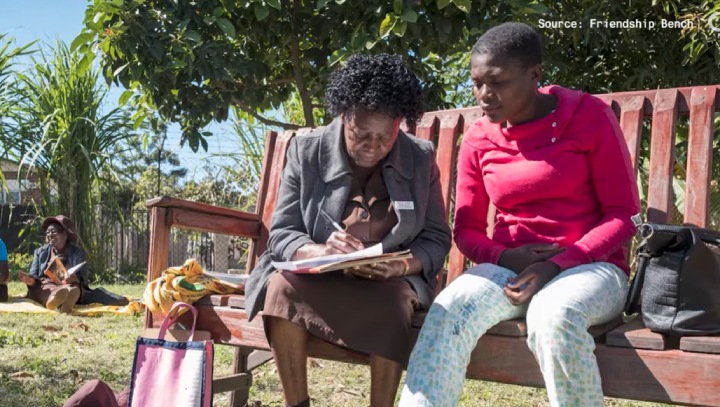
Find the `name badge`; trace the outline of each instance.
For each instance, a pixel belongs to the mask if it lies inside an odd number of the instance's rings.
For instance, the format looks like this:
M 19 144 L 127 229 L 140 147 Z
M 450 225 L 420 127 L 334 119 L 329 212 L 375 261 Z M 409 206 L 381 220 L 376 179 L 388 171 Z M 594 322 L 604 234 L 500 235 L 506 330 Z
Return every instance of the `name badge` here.
M 414 210 L 414 202 L 412 201 L 396 201 L 395 203 L 394 201 L 394 206 L 399 210 Z

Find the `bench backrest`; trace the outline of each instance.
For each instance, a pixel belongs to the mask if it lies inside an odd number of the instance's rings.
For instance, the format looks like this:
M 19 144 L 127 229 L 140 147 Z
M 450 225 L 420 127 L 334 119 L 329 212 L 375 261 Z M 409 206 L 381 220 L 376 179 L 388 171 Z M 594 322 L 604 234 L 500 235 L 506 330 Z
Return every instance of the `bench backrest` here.
M 611 106 L 618 118 L 627 143 L 636 172 L 644 177 L 647 171 L 641 171 L 641 152 L 644 136 L 649 141 L 650 161 L 642 166 L 649 169 L 646 191 L 642 191 L 647 219 L 653 222 L 685 222 L 708 228 L 709 221 L 713 144 L 714 113 L 720 109 L 720 85 L 714 85 L 595 95 Z M 448 217 L 452 213 L 456 173 L 456 161 L 460 138 L 464 130 L 477 120 L 482 114 L 478 107 L 429 112 L 424 115 L 415 129 L 403 128 L 423 139 L 432 140 L 437 148 L 437 161 L 440 171 L 443 197 Z M 258 199 L 258 213 L 262 221 L 260 237 L 253 245 L 249 257 L 248 272 L 253 268 L 258 255 L 265 251 L 272 213 L 274 209 L 288 145 L 294 135 L 306 133 L 309 128 L 295 132 L 289 131 L 281 133 L 269 132 L 266 139 L 265 153 Z M 677 167 L 675 155 L 678 123 L 687 124 L 687 162 L 683 174 Z M 448 283 L 461 274 L 466 267 L 466 260 L 453 243 L 446 270 Z M 684 202 L 681 219 L 677 216 L 673 190 L 673 178 L 685 183 Z M 495 212 L 490 209 L 488 234 L 492 234 Z M 684 131 L 680 141 L 684 142 Z

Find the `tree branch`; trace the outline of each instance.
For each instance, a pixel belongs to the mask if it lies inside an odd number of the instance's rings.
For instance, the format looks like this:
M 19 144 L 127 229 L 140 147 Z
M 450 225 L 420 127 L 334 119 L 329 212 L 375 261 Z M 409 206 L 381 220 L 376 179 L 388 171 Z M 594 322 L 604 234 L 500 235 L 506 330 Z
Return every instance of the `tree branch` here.
M 313 115 L 312 102 L 307 89 L 302 73 L 302 67 L 300 57 L 300 50 L 298 37 L 296 28 L 296 19 L 300 8 L 299 0 L 293 0 L 293 8 L 291 16 L 290 56 L 296 84 L 301 101 L 305 120 L 305 126 L 310 127 L 314 127 L 314 119 Z
M 302 127 L 297 125 L 277 121 L 265 118 L 257 113 L 256 111 L 237 99 L 233 98 L 233 104 L 242 110 L 262 123 L 269 126 L 274 126 L 282 128 L 286 130 L 296 130 Z
M 293 83 L 294 82 L 294 78 L 289 77 L 287 78 L 279 78 L 268 82 L 268 85 L 276 85 Z

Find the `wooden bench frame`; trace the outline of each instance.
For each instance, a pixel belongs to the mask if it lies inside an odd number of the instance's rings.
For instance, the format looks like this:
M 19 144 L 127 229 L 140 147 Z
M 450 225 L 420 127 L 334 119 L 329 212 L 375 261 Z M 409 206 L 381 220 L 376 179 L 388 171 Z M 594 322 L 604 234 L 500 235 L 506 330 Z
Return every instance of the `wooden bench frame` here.
M 689 134 L 684 221 L 703 227 L 708 225 L 714 115 L 720 108 L 720 85 L 714 85 L 596 95 L 612 106 L 617 115 L 637 172 L 645 118 L 651 118 L 649 182 L 647 197 L 647 219 L 656 222 L 667 222 L 673 213 L 672 186 L 676 125 L 680 116 L 689 116 Z M 681 341 L 650 333 L 636 319 L 597 337 L 596 355 L 603 380 L 605 396 L 691 405 L 720 406 L 720 348 L 714 338 L 686 338 Z M 147 202 L 151 217 L 150 247 L 148 281 L 156 279 L 167 266 L 171 227 L 246 237 L 252 240 L 247 269 L 252 270 L 259 255 L 266 247 L 271 216 L 275 205 L 286 149 L 295 132 L 268 132 L 256 213 L 250 213 L 167 197 L 155 198 Z M 269 347 L 265 337 L 261 317 L 248 322 L 242 295 L 207 297 L 197 303 L 199 313 L 198 328 L 211 331 L 216 343 L 236 346 L 235 375 L 215 381 L 215 392 L 233 390 L 231 406 L 245 406 L 252 381 L 252 369 L 267 360 Z M 538 366 L 525 341 L 522 322 L 512 321 L 501 324 L 478 341 L 468 368 L 466 377 L 519 385 L 540 387 L 544 385 Z M 426 113 L 414 132 L 418 137 L 436 141 L 446 215 L 450 214 L 458 140 L 463 130 L 482 115 L 479 107 Z M 355 363 L 369 363 L 366 355 L 313 339 L 309 344 L 309 353 L 312 357 Z M 446 267 L 446 279 L 449 283 L 466 269 L 467 260 L 453 244 Z M 147 313 L 145 325 L 150 326 L 158 319 Z M 494 214 L 491 210 L 489 225 L 494 224 Z

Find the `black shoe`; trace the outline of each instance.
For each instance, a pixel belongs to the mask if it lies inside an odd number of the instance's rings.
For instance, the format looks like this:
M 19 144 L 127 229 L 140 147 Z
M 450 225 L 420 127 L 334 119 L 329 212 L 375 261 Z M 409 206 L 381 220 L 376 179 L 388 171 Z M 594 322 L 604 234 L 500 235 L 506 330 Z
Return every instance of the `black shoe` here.
M 8 300 L 8 286 L 4 284 L 0 284 L 0 302 L 7 302 Z

